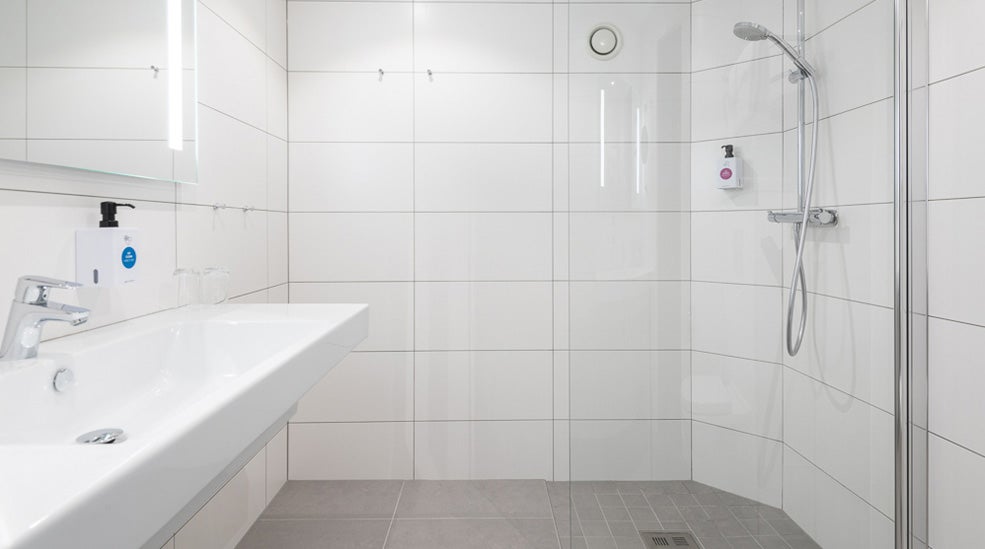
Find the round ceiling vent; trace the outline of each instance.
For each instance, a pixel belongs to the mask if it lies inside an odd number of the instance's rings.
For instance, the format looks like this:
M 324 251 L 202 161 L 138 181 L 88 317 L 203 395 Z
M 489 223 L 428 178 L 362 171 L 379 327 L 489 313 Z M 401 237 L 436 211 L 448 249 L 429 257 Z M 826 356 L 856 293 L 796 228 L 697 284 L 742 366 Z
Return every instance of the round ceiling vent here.
M 596 57 L 602 59 L 607 59 L 613 57 L 618 51 L 621 46 L 621 39 L 620 34 L 616 28 L 610 25 L 599 25 L 591 31 L 588 42 L 590 52 Z

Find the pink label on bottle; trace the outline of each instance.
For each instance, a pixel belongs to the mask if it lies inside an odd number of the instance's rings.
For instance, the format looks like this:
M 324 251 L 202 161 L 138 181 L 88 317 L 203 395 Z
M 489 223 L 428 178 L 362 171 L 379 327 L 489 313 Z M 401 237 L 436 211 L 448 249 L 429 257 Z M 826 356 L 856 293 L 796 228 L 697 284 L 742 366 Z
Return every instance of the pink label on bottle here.
M 723 168 L 720 173 L 720 176 L 722 180 L 730 180 L 733 175 L 733 171 L 729 168 Z

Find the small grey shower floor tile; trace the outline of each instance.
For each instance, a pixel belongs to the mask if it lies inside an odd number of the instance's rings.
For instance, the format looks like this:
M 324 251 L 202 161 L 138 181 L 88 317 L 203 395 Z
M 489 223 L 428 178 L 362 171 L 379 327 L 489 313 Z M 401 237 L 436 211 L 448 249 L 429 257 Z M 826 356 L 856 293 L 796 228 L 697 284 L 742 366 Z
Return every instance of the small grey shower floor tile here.
M 774 518 L 772 519 L 767 519 L 767 521 L 780 535 L 785 537 L 796 536 L 804 536 L 805 534 L 803 530 L 791 519 L 787 518 Z
M 406 481 L 396 513 L 397 518 L 552 518 L 552 509 L 545 483 L 541 481 L 496 480 L 492 481 Z
M 626 521 L 613 521 L 608 523 L 612 536 L 617 538 L 622 537 L 628 537 L 639 536 L 638 530 L 632 522 Z
M 811 538 L 805 534 L 803 535 L 783 536 L 783 538 L 792 549 L 821 549 L 821 547 Z
M 626 507 L 630 508 L 635 507 L 647 507 L 650 505 L 641 492 L 637 494 L 623 494 L 622 497 L 624 503 Z
M 610 521 L 626 521 L 631 520 L 629 511 L 623 507 L 603 507 L 602 510 L 605 520 Z
M 730 544 L 732 549 L 761 549 L 760 545 L 756 540 L 756 539 L 750 536 L 746 536 L 742 537 L 727 537 L 726 539 Z
M 584 538 L 588 549 L 616 549 L 615 540 L 611 537 L 588 537 Z
M 762 536 L 754 536 L 755 538 L 763 549 L 789 549 L 789 545 L 779 536 L 767 535 Z
M 617 549 L 645 549 L 642 539 L 637 534 L 636 536 L 620 537 L 615 537 L 614 539 Z
M 329 547 L 343 549 L 380 549 L 385 540 L 390 520 L 261 520 L 256 522 L 237 546 L 237 549 L 308 549 L 320 547 Z
M 489 549 L 559 549 L 559 544 L 553 521 L 549 519 L 398 519 L 393 522 L 385 549 L 422 549 L 482 547 Z
M 263 518 L 392 518 L 403 481 L 344 481 L 288 481 L 284 487 L 272 501 L 263 514 Z
M 611 537 L 611 533 L 607 522 L 603 520 L 580 520 L 581 531 L 585 537 Z

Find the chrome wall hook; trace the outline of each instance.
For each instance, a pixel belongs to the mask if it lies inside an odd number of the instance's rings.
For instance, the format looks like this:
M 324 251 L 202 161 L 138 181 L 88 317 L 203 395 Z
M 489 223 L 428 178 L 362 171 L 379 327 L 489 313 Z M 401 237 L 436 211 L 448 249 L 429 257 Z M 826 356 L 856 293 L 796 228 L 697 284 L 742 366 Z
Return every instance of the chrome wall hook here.
M 428 69 L 427 70 L 427 74 L 429 81 L 434 81 L 433 72 L 430 68 Z
M 217 211 L 221 209 L 225 209 L 227 208 L 226 204 L 222 203 L 215 203 L 211 206 L 213 210 L 213 211 Z
M 154 73 L 154 78 L 158 78 L 157 77 L 161 69 L 157 66 L 155 65 L 151 65 L 150 68 Z
M 248 206 L 244 206 L 241 208 L 244 213 L 250 212 L 255 210 L 256 209 L 255 207 L 251 205 L 246 205 Z
M 378 68 L 379 81 L 382 82 L 385 73 L 383 69 L 381 67 L 379 70 Z

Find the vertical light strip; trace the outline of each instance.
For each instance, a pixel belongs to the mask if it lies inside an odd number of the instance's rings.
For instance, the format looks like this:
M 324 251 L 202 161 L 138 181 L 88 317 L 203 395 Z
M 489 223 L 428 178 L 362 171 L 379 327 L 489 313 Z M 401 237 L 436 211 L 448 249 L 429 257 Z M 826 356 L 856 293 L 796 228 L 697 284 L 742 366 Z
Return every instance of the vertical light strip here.
M 641 194 L 641 173 L 642 165 L 641 142 L 641 133 L 642 129 L 641 122 L 641 110 L 638 106 L 636 109 L 636 142 L 635 140 L 636 148 L 636 194 Z
M 167 4 L 168 78 L 168 146 L 173 150 L 179 151 L 183 149 L 183 42 L 182 0 L 167 0 Z
M 605 184 L 605 92 L 604 88 L 600 90 L 600 187 L 604 188 Z

